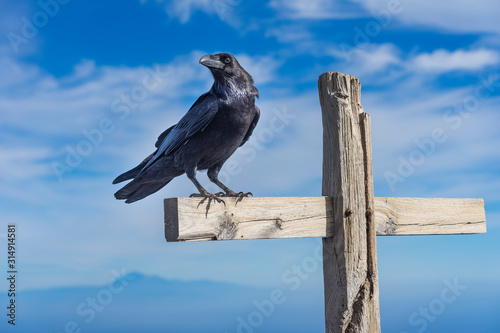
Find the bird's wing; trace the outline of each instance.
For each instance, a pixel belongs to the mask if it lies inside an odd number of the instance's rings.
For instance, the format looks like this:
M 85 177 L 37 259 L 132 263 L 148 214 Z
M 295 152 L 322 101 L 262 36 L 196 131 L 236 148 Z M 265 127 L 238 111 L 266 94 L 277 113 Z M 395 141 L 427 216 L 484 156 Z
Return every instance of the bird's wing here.
M 208 92 L 198 98 L 198 99 L 180 121 L 175 125 L 168 129 L 160 135 L 156 144 L 158 148 L 154 155 L 144 167 L 138 175 L 139 176 L 145 172 L 151 164 L 152 164 L 161 156 L 168 155 L 183 145 L 187 143 L 191 137 L 199 131 L 203 131 L 213 118 L 217 112 L 218 108 L 218 102 L 217 97 Z M 162 139 L 161 143 L 158 142 Z
M 255 108 L 255 115 L 247 131 L 247 132 L 240 145 L 240 147 L 244 145 L 248 140 L 252 134 L 254 129 L 256 126 L 259 120 L 260 116 L 260 110 L 256 105 Z
M 155 147 L 158 148 L 160 148 L 159 147 L 165 138 L 176 125 L 174 125 L 172 126 L 163 132 L 159 135 L 157 140 L 155 144 Z

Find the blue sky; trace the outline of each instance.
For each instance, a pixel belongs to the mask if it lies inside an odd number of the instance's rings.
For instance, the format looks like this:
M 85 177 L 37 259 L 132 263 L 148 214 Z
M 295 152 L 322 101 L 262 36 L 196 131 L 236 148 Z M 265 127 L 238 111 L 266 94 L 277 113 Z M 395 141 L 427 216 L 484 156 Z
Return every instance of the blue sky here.
M 103 285 L 113 279 L 113 269 L 181 280 L 203 279 L 271 289 L 282 285 L 282 274 L 311 255 L 317 243 L 315 239 L 175 244 L 166 244 L 163 235 L 163 197 L 189 196 L 196 188 L 182 176 L 156 194 L 129 206 L 115 200 L 112 194 L 119 188 L 110 183 L 118 174 L 134 166 L 151 152 L 157 135 L 180 119 L 197 97 L 209 89 L 213 80 L 208 70 L 197 63 L 202 54 L 232 52 L 254 78 L 260 93 L 261 119 L 252 139 L 231 158 L 233 168 L 222 171 L 223 180 L 236 190 L 251 191 L 257 196 L 317 196 L 321 194 L 322 130 L 316 78 L 325 71 L 337 71 L 358 76 L 362 85 L 362 105 L 372 118 L 375 196 L 448 197 L 485 198 L 488 231 L 487 235 L 378 238 L 379 271 L 383 296 L 396 302 L 397 291 L 389 287 L 396 284 L 426 282 L 429 299 L 411 303 L 407 315 L 438 297 L 444 282 L 457 278 L 472 287 L 500 280 L 500 247 L 497 240 L 500 235 L 500 134 L 498 130 L 500 99 L 500 5 L 492 0 L 441 2 L 426 0 L 417 1 L 231 0 L 19 1 L 8 0 L 0 2 L 0 244 L 4 244 L 7 224 L 18 225 L 19 289 L 29 290 L 71 286 Z M 315 283 L 307 286 L 321 291 L 322 271 L 312 273 Z M 206 175 L 200 174 L 200 181 L 210 189 Z M 409 330 L 408 322 L 394 331 Z M 270 130 L 277 120 L 280 129 Z M 440 141 L 432 134 L 439 131 Z

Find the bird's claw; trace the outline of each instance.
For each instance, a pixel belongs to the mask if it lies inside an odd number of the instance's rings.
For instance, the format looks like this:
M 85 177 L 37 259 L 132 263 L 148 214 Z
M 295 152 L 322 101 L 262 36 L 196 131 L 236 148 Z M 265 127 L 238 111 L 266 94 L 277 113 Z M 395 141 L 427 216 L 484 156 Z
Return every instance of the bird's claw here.
M 241 192 L 239 192 L 237 193 L 233 191 L 227 191 L 226 193 L 220 192 L 216 193 L 215 195 L 219 197 L 232 197 L 237 198 L 236 203 L 241 202 L 245 196 L 246 197 L 252 196 L 254 195 L 250 192 L 245 192 L 247 193 Z
M 212 194 L 208 192 L 204 193 L 194 193 L 189 196 L 192 197 L 199 197 L 203 198 L 198 205 L 198 207 L 208 199 L 208 205 L 209 207 L 212 200 L 213 200 L 219 203 L 223 203 L 225 206 L 225 201 L 221 199 L 216 195 L 218 194 Z
M 229 191 L 225 193 L 223 192 L 219 192 L 215 193 L 216 196 L 221 197 L 238 197 L 236 198 L 252 196 L 254 195 L 250 192 L 245 192 L 247 193 L 242 192 L 238 192 L 238 193 L 231 191 Z
M 242 198 L 252 196 L 254 195 L 250 192 L 245 192 L 247 193 L 241 192 L 238 193 L 238 198 L 236 202 L 236 205 L 239 201 L 240 202 L 244 199 Z

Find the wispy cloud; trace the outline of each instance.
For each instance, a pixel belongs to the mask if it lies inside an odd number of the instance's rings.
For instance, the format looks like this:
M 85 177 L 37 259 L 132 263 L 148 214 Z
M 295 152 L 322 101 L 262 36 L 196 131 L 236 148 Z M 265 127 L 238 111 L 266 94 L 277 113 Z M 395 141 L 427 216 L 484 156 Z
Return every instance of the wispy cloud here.
M 266 30 L 265 35 L 267 37 L 274 37 L 281 43 L 290 43 L 302 41 L 309 39 L 313 37 L 312 33 L 308 31 L 306 27 L 302 25 L 289 24 L 277 27 L 276 26 L 270 27 Z
M 254 80 L 256 85 L 268 83 L 272 82 L 276 77 L 276 72 L 279 68 L 283 61 L 271 55 L 255 56 L 250 56 L 246 54 L 237 54 L 235 55 L 240 63 L 252 76 Z
M 0 145 L 0 171 L 1 169 L 0 177 L 5 185 L 8 182 L 14 182 L 22 180 L 32 180 L 38 177 L 48 175 L 48 168 L 44 167 L 45 164 L 48 158 L 53 157 L 53 153 L 46 147 L 26 147 L 6 146 Z
M 403 63 L 402 54 L 398 47 L 393 44 L 387 43 L 385 44 L 367 44 L 355 51 L 350 61 L 346 61 L 346 72 L 352 73 L 355 75 L 362 76 L 366 74 L 370 74 L 379 73 L 388 69 L 386 68 L 393 65 L 402 66 Z M 336 48 L 330 48 L 327 52 L 342 61 L 346 60 L 343 53 Z
M 486 49 L 470 50 L 461 50 L 450 51 L 443 49 L 439 49 L 429 53 L 420 54 L 413 59 L 412 60 L 412 65 L 423 70 L 437 73 L 458 70 L 464 70 L 468 71 L 477 70 L 481 70 L 490 65 L 499 65 L 499 53 L 495 51 Z
M 495 125 L 500 119 L 496 111 L 500 105 L 500 82 L 493 76 L 477 77 L 474 83 L 459 87 L 445 89 L 437 87 L 435 83 L 415 75 L 398 79 L 399 85 L 362 93 L 364 110 L 372 115 L 374 154 L 374 177 L 379 182 L 377 188 L 386 195 L 409 195 L 454 197 L 459 196 L 485 197 L 491 202 L 498 202 L 498 194 L 490 185 L 497 171 L 490 167 L 500 162 L 498 154 L 491 148 L 500 144 Z M 403 174 L 399 182 L 390 182 L 388 176 Z M 438 131 L 440 139 L 436 141 L 433 135 Z M 456 189 L 454 193 L 450 191 L 452 187 Z
M 30 132 L 32 134 L 47 134 L 51 136 L 75 134 L 80 132 L 84 128 L 90 126 L 105 115 L 112 116 L 113 112 L 111 104 L 113 100 L 127 93 L 135 93 L 130 90 L 141 83 L 145 77 L 157 71 L 158 75 L 162 75 L 161 82 L 144 102 L 146 107 L 159 98 L 181 98 L 192 94 L 187 90 L 183 89 L 187 84 L 200 86 L 209 80 L 209 74 L 204 72 L 197 63 L 200 52 L 195 52 L 188 56 L 192 61 L 175 61 L 170 64 L 147 67 L 116 67 L 106 66 L 96 67 L 92 61 L 83 61 L 75 66 L 74 71 L 62 78 L 56 78 L 37 67 L 7 58 L 0 59 L 0 65 L 3 72 L 11 73 L 15 80 L 9 84 L 7 79 L 0 80 L 0 84 L 5 87 L 0 94 L 0 104 L 3 111 L 1 115 L 2 125 Z
M 198 10 L 210 14 L 215 14 L 215 8 L 213 0 L 188 0 L 184 1 L 180 0 L 170 1 L 165 3 L 165 8 L 167 12 L 170 16 L 178 18 L 181 23 L 185 23 L 189 21 L 193 13 Z
M 175 18 L 184 24 L 188 23 L 196 11 L 201 12 L 211 16 L 217 16 L 220 20 L 232 25 L 239 25 L 239 19 L 234 10 L 240 5 L 243 0 L 175 0 L 171 1 L 161 0 L 155 0 L 156 4 L 161 6 L 171 18 Z M 140 0 L 141 3 L 151 2 L 149 0 Z
M 398 23 L 408 26 L 421 26 L 455 32 L 491 32 L 500 33 L 500 27 L 497 23 L 498 13 L 498 3 L 494 0 L 480 0 L 472 2 L 467 0 L 458 0 L 453 2 L 453 5 L 447 2 L 438 2 L 431 0 L 422 0 L 418 1 L 400 1 L 402 10 L 397 17 Z M 357 0 L 357 2 L 371 12 L 378 12 L 385 9 L 390 5 L 391 1 L 383 0 Z
M 406 54 L 395 45 L 390 43 L 383 44 L 364 44 L 353 51 L 349 58 L 345 58 L 345 54 L 336 47 L 330 48 L 327 52 L 340 60 L 345 71 L 361 77 L 376 74 L 385 73 L 380 79 L 384 80 L 393 79 L 398 76 L 410 74 L 421 75 L 437 75 L 457 71 L 475 72 L 482 71 L 490 67 L 494 68 L 500 66 L 500 57 L 498 52 L 494 50 L 485 48 L 448 50 L 444 49 L 438 49 L 431 52 L 414 52 Z
M 330 1 L 332 0 L 311 0 L 307 1 L 295 0 L 290 1 L 284 0 L 271 0 L 268 5 L 275 10 L 278 14 L 280 16 L 292 19 L 340 19 L 358 17 L 366 15 L 366 12 L 357 4 L 350 1 L 340 0 Z

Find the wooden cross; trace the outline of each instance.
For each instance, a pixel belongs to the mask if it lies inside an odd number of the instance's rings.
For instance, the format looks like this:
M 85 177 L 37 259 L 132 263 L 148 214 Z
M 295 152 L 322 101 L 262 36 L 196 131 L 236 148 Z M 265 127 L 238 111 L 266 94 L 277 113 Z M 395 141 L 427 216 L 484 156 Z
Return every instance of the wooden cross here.
M 269 198 L 259 197 L 245 198 L 241 201 L 225 197 L 226 204 L 212 204 L 207 211 L 205 204 L 199 206 L 200 198 L 165 198 L 165 232 L 167 241 L 191 241 L 308 237 L 323 237 L 323 258 L 326 332 L 380 332 L 380 321 L 378 279 L 376 249 L 376 235 L 468 234 L 487 232 L 483 199 L 374 198 L 372 170 L 371 124 L 369 115 L 363 111 L 360 102 L 360 83 L 357 77 L 339 73 L 327 72 L 319 77 L 319 92 L 323 121 L 323 172 L 322 197 L 283 197 Z

